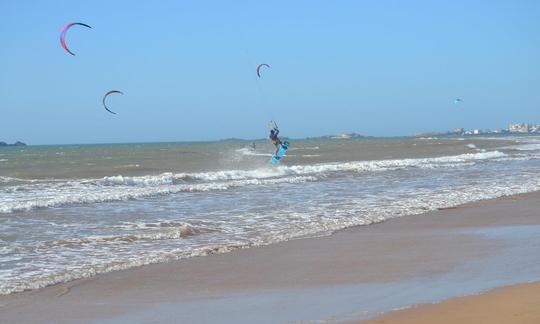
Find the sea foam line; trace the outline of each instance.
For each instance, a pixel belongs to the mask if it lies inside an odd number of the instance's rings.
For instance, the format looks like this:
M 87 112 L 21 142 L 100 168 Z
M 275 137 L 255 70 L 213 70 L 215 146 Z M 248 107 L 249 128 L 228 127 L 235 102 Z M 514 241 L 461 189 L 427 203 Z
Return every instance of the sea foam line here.
M 165 173 L 157 175 L 136 176 L 132 177 L 120 175 L 95 179 L 72 180 L 65 182 L 38 182 L 16 186 L 10 186 L 0 189 L 5 193 L 0 200 L 0 213 L 9 213 L 40 208 L 48 208 L 76 204 L 84 204 L 119 201 L 184 192 L 198 192 L 224 190 L 231 188 L 252 185 L 266 185 L 284 183 L 299 183 L 309 181 L 316 181 L 319 177 L 330 173 L 347 172 L 375 172 L 415 168 L 431 169 L 436 168 L 467 166 L 483 160 L 494 160 L 511 157 L 499 151 L 494 151 L 429 158 L 359 161 L 305 165 L 283 166 L 250 170 L 229 170 L 194 173 Z
M 115 187 L 108 188 L 102 187 L 95 188 L 88 185 L 69 186 L 64 188 L 57 188 L 51 195 L 51 191 L 36 193 L 15 200 L 8 198 L 3 201 L 0 199 L 0 213 L 8 213 L 33 210 L 33 209 L 57 207 L 66 205 L 121 201 L 184 192 L 198 192 L 222 190 L 226 190 L 230 188 L 252 185 L 270 185 L 284 183 L 299 183 L 309 181 L 316 181 L 317 178 L 310 176 L 298 176 L 300 177 L 269 179 L 255 179 L 237 180 L 226 182 L 217 182 L 174 185 L 163 185 L 152 187 L 125 187 L 121 188 Z M 41 194 L 41 197 L 36 197 L 37 194 Z
M 137 185 L 146 186 L 177 183 L 181 181 L 219 181 L 253 179 L 266 179 L 286 176 L 305 175 L 311 174 L 315 175 L 324 173 L 349 171 L 360 172 L 380 171 L 401 169 L 410 167 L 427 168 L 448 167 L 464 165 L 469 165 L 468 163 L 497 158 L 506 157 L 506 154 L 498 151 L 470 153 L 453 156 L 448 156 L 429 158 L 379 160 L 326 163 L 305 165 L 281 166 L 274 168 L 263 168 L 251 170 L 227 170 L 207 172 L 191 173 L 165 173 L 158 175 L 139 176 L 133 177 L 118 175 L 95 180 L 96 184 L 107 185 Z

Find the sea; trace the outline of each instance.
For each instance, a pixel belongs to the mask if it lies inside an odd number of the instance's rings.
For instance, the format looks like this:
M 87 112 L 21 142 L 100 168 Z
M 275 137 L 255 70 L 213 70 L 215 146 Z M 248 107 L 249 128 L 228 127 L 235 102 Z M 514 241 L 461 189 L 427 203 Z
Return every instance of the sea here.
M 61 145 L 0 148 L 0 294 L 9 294 L 92 276 L 102 273 L 270 244 L 300 238 L 329 235 L 338 230 L 354 226 L 367 226 L 400 216 L 418 214 L 480 200 L 540 190 L 540 136 L 488 136 L 482 137 L 320 139 L 292 140 L 287 156 L 276 166 L 269 164 L 274 147 L 266 140 L 250 141 L 233 140 L 209 142 Z

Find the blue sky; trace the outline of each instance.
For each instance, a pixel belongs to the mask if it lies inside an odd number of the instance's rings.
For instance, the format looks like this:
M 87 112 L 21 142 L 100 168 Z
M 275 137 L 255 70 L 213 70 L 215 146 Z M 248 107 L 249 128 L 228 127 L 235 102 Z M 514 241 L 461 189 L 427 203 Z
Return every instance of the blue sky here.
M 268 119 L 277 119 L 284 136 L 300 137 L 355 131 L 367 135 L 410 135 L 418 131 L 445 130 L 456 127 L 475 128 L 503 128 L 510 122 L 540 122 L 540 1 L 161 1 L 138 3 L 131 1 L 27 1 L 3 0 L 0 6 L 0 141 L 22 140 L 32 144 L 204 140 L 233 137 L 256 138 L 266 137 Z M 68 33 L 67 42 L 76 56 L 69 55 L 60 47 L 59 34 L 62 26 L 75 20 L 89 24 L 93 29 L 73 27 Z M 102 94 L 111 89 L 123 90 L 125 95 L 110 96 L 109 107 L 119 115 L 108 114 L 101 105 Z M 259 81 L 255 75 L 255 66 L 265 62 L 271 66 Z M 465 101 L 456 107 L 453 102 L 458 97 Z

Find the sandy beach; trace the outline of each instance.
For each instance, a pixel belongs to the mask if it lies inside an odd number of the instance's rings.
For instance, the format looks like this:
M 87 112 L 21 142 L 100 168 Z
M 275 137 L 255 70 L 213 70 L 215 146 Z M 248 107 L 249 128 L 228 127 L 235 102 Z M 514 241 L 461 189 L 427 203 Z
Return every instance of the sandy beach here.
M 408 306 L 442 301 L 450 298 L 482 292 L 501 286 L 538 280 L 538 241 L 540 192 L 472 203 L 420 215 L 399 217 L 379 224 L 355 227 L 322 237 L 299 239 L 277 244 L 109 273 L 40 289 L 0 297 L 0 321 L 7 323 L 133 322 L 238 323 L 260 322 L 267 323 L 325 321 L 330 322 L 343 322 L 369 319 L 390 311 Z M 375 323 L 401 323 L 403 319 L 430 315 L 437 318 L 458 307 L 478 306 L 475 311 L 480 318 L 488 307 L 493 315 L 501 320 L 522 314 L 524 319 L 537 318 L 540 308 L 526 308 L 539 300 L 532 298 L 539 289 L 538 284 L 508 288 L 483 295 L 456 299 L 439 305 L 416 308 L 381 318 Z M 464 308 L 460 322 L 467 322 L 468 308 Z M 490 303 L 502 303 L 509 307 L 490 307 Z M 518 294 L 520 299 L 512 302 Z

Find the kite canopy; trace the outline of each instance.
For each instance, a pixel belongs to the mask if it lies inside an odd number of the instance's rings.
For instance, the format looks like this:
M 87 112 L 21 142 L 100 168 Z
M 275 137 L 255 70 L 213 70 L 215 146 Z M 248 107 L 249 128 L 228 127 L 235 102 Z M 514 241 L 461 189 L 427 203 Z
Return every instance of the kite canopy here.
M 74 55 L 76 55 L 74 53 L 69 50 L 65 41 L 66 34 L 67 32 L 72 26 L 77 25 L 83 26 L 88 28 L 92 28 L 92 27 L 86 24 L 78 22 L 74 22 L 66 25 L 62 28 L 60 36 L 61 45 L 69 54 Z
M 260 72 L 262 67 L 264 66 L 268 68 L 269 68 L 271 67 L 267 64 L 263 63 L 263 64 L 258 65 L 256 69 L 257 76 L 260 78 L 261 76 Z
M 106 98 L 111 94 L 116 93 L 124 95 L 122 94 L 124 93 L 118 90 L 110 90 L 112 91 L 108 91 L 103 97 L 102 102 L 104 107 L 108 112 L 112 114 L 116 114 L 116 113 L 108 109 L 107 105 L 106 104 Z
M 459 98 L 457 98 L 454 100 L 454 104 L 457 104 L 462 102 L 463 100 Z

